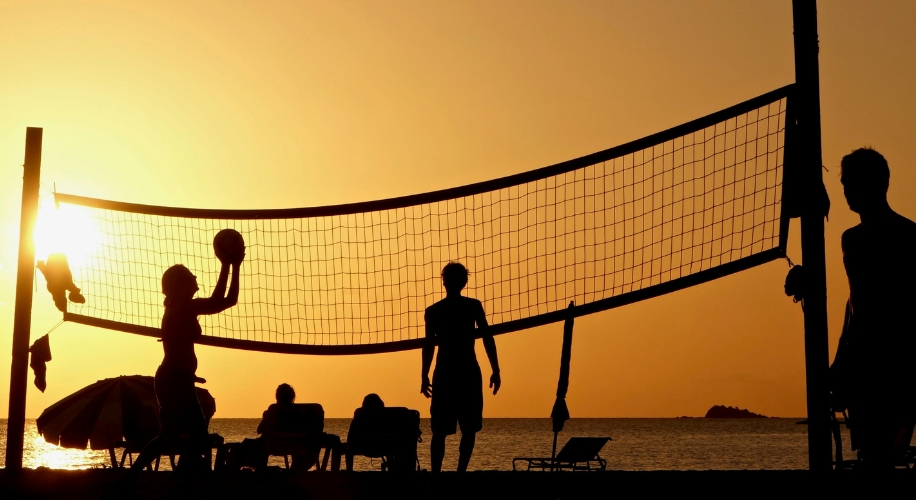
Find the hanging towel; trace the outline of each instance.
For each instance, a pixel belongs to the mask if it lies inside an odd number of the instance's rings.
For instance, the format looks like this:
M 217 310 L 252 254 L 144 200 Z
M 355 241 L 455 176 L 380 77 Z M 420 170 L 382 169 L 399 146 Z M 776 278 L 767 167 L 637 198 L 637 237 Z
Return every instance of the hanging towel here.
M 30 365 L 35 375 L 34 384 L 41 392 L 45 391 L 47 385 L 46 378 L 46 374 L 47 370 L 46 363 L 52 359 L 49 342 L 49 336 L 46 334 L 35 341 L 29 349 L 31 354 Z

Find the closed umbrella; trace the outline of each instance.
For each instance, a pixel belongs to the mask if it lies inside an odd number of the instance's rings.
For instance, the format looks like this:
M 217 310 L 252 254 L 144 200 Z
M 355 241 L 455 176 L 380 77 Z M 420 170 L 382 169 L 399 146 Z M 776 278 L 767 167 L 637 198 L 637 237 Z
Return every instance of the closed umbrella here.
M 567 309 L 567 315 L 564 324 L 564 331 L 561 355 L 560 372 L 555 402 L 551 414 L 554 435 L 553 442 L 552 458 L 555 459 L 558 433 L 563 429 L 565 422 L 570 416 L 565 400 L 568 390 L 571 353 L 571 348 L 574 318 L 573 312 L 574 302 L 571 301 Z
M 154 378 L 150 376 L 133 375 L 104 379 L 77 391 L 47 408 L 37 419 L 37 429 L 47 442 L 63 447 L 84 449 L 88 446 L 95 450 L 111 449 L 122 439 L 142 445 L 158 433 L 158 416 L 159 408 L 154 389 Z M 197 387 L 197 395 L 207 420 L 215 413 L 215 400 L 206 389 Z

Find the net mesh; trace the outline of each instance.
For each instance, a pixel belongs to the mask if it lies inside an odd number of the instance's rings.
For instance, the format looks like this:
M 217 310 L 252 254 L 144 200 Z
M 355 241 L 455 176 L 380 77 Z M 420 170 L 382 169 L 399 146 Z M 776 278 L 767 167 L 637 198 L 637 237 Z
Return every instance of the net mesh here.
M 212 249 L 213 236 L 224 227 L 238 230 L 247 242 L 247 255 L 241 274 L 242 288 L 238 305 L 222 313 L 200 318 L 206 336 L 298 345 L 359 345 L 394 342 L 424 337 L 424 309 L 445 296 L 439 277 L 442 266 L 451 261 L 462 262 L 471 272 L 465 294 L 481 301 L 491 324 L 499 325 L 564 309 L 570 300 L 582 305 L 641 291 L 779 247 L 787 98 L 783 96 L 687 131 L 683 125 L 675 136 L 563 172 L 519 183 L 436 201 L 336 215 L 330 206 L 320 215 L 286 218 L 223 218 L 159 215 L 94 206 L 59 197 L 61 211 L 85 227 L 81 251 L 69 256 L 74 279 L 87 300 L 84 305 L 70 304 L 72 314 L 158 329 L 163 312 L 160 278 L 167 267 L 180 262 L 198 276 L 203 296 L 216 284 L 219 266 Z

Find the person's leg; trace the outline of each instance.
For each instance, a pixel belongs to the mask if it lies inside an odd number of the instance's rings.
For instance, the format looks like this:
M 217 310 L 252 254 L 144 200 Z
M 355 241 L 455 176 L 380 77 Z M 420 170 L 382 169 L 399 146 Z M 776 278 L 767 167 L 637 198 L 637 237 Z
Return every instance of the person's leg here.
M 340 465 L 342 448 L 342 444 L 339 436 L 331 434 L 323 433 L 323 447 L 326 447 L 325 458 L 330 453 L 331 464 L 330 465 L 330 470 L 335 472 L 340 470 Z M 323 461 L 322 465 L 323 469 L 327 464 Z
M 476 433 L 482 429 L 483 398 L 480 372 L 479 367 L 469 375 L 468 379 L 471 383 L 464 387 L 461 409 L 458 418 L 458 425 L 461 430 L 461 438 L 459 446 L 459 457 L 457 470 L 464 473 L 468 467 L 476 440 Z
M 126 494 L 131 497 L 130 492 L 135 488 L 141 472 L 145 468 L 158 458 L 167 445 L 173 442 L 174 436 L 169 433 L 169 429 L 166 428 L 164 433 L 161 429 L 159 434 L 144 446 L 137 458 L 132 464 L 126 475 L 116 482 L 111 485 L 103 494 L 102 498 L 121 498 Z
M 446 434 L 440 433 L 438 434 L 434 432 L 431 439 L 430 451 L 431 457 L 432 472 L 437 473 L 441 472 L 442 464 L 444 458 Z
M 211 440 L 208 428 L 208 423 L 199 404 L 195 398 L 197 404 L 193 407 L 189 424 L 189 444 L 195 455 L 195 457 L 199 457 L 201 467 L 194 469 L 208 471 L 212 470 L 212 466 L 210 458 L 212 454 Z
M 267 467 L 269 457 L 267 453 L 266 440 L 263 435 L 261 437 L 254 439 L 247 438 L 243 440 L 243 444 L 247 443 L 246 454 L 247 460 L 246 465 L 253 466 L 256 471 L 264 471 Z
M 146 444 L 131 467 L 131 475 L 136 475 L 146 467 L 151 464 L 153 460 L 160 455 L 161 445 L 164 440 L 161 434 Z
M 175 422 L 170 419 L 167 410 L 161 413 L 159 434 L 145 446 L 131 467 L 131 475 L 135 476 L 137 474 L 159 457 L 166 448 L 176 443 L 179 436 L 179 429 Z
M 459 456 L 457 470 L 460 472 L 466 472 L 475 444 L 476 438 L 476 432 L 465 432 L 463 430 L 459 446 Z
M 445 451 L 445 442 L 448 435 L 457 433 L 458 420 L 454 403 L 454 395 L 450 385 L 446 383 L 447 379 L 438 376 L 440 372 L 434 372 L 434 384 L 439 383 L 432 397 L 430 411 L 432 436 L 430 446 L 432 472 L 436 474 L 441 472 Z
M 205 428 L 199 428 L 196 426 L 192 425 L 188 427 L 188 436 L 189 438 L 188 447 L 185 451 L 190 459 L 187 470 L 191 472 L 207 471 L 211 470 L 212 465 L 208 459 L 211 455 L 209 452 L 210 442 L 209 434 Z M 186 458 L 182 455 L 181 459 L 182 461 Z
M 210 461 L 205 458 L 209 456 L 210 439 L 205 418 L 196 396 L 196 390 L 192 384 L 184 388 L 184 394 L 182 404 L 183 410 L 179 418 L 182 427 L 187 433 L 188 437 L 187 448 L 181 451 L 178 469 L 188 472 L 197 472 L 211 469 Z
M 320 450 L 313 452 L 302 453 L 298 453 L 290 455 L 291 462 L 289 470 L 292 472 L 307 472 L 314 464 L 317 470 L 321 468 L 318 464 Z

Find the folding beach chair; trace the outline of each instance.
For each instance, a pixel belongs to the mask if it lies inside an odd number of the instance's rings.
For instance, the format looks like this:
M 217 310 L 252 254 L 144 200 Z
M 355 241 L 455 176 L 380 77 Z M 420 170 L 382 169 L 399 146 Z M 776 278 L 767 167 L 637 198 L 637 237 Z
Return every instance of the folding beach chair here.
M 353 465 L 353 456 L 359 455 L 375 458 L 381 458 L 381 470 L 400 471 L 412 471 L 419 470 L 419 463 L 417 457 L 417 447 L 421 437 L 420 422 L 420 415 L 418 411 L 402 407 L 385 407 L 373 409 L 360 408 L 356 409 L 347 437 L 347 442 L 344 446 L 347 470 L 351 472 Z
M 305 458 L 311 462 L 306 468 L 313 466 L 318 470 L 327 470 L 329 455 L 331 459 L 331 471 L 339 470 L 341 445 L 339 437 L 335 435 L 324 433 L 324 412 L 321 404 L 312 403 L 308 404 L 294 404 L 278 416 L 277 428 L 264 434 L 264 453 L 268 456 L 283 456 L 286 467 L 289 468 L 289 456 L 294 455 Z M 319 454 L 322 447 L 325 451 L 323 458 L 319 463 Z
M 109 455 L 113 468 L 123 468 L 132 466 L 135 455 L 141 452 L 149 440 L 137 442 L 133 441 L 121 440 L 114 444 L 109 450 Z M 182 450 L 185 450 L 188 444 L 188 438 L 186 433 L 175 446 L 166 448 L 161 451 L 161 455 L 157 457 L 147 466 L 147 470 L 158 471 L 159 469 L 162 456 L 168 456 L 172 470 L 175 470 L 176 464 L 175 457 L 180 455 Z M 217 449 L 217 465 L 220 460 L 219 453 L 219 449 L 224 445 L 224 439 L 221 435 L 214 433 L 210 433 L 209 436 L 207 450 L 205 457 L 208 463 L 213 464 L 213 450 Z M 122 449 L 121 457 L 118 461 L 115 450 Z
M 841 412 L 844 418 L 842 422 L 838 420 L 836 412 L 831 411 L 831 430 L 833 435 L 834 441 L 835 460 L 833 462 L 834 469 L 838 470 L 843 469 L 854 469 L 862 466 L 857 456 L 855 459 L 844 459 L 843 450 L 843 443 L 841 431 L 841 426 L 850 427 L 850 420 L 845 411 Z M 897 468 L 916 469 L 916 447 L 907 445 L 909 444 L 914 430 L 912 425 L 906 429 L 906 436 L 903 441 L 908 444 L 900 449 L 900 454 L 896 459 L 894 466 Z
M 548 457 L 544 458 L 538 457 L 517 457 L 513 459 L 513 470 L 518 470 L 516 462 L 527 462 L 527 470 L 558 470 L 581 471 L 597 471 L 606 469 L 606 462 L 598 454 L 611 437 L 572 437 L 557 454 L 555 459 Z

